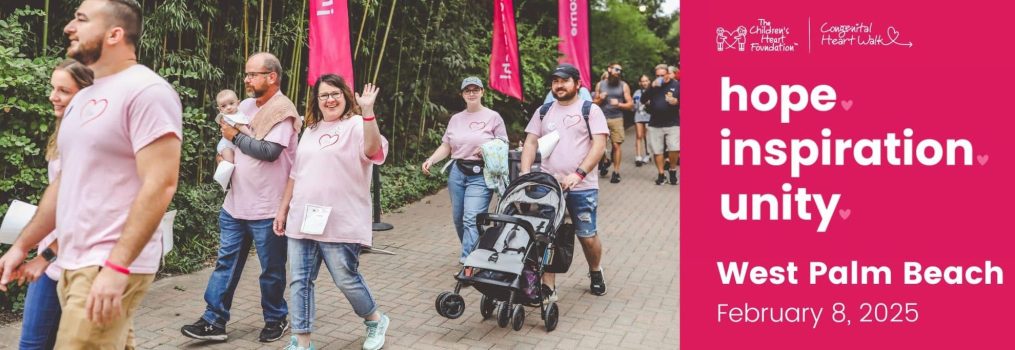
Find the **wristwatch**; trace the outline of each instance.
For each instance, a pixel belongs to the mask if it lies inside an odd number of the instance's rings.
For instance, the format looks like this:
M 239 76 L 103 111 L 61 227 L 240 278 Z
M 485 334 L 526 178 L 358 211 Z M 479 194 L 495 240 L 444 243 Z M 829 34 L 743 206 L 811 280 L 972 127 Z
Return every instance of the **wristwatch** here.
M 579 176 L 583 178 L 587 176 L 587 172 L 582 169 L 583 168 L 578 167 L 575 171 Z
M 46 261 L 51 263 L 55 261 L 57 257 L 56 253 L 54 253 L 52 249 L 48 248 L 44 249 L 40 254 Z

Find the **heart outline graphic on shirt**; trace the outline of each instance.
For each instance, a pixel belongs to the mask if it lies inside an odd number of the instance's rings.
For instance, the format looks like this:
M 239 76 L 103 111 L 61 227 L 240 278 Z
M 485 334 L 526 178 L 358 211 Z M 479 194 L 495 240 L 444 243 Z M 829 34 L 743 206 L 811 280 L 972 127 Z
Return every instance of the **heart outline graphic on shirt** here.
M 482 122 L 476 121 L 478 122 L 471 122 L 469 125 L 470 130 L 474 131 L 478 131 L 483 129 L 487 125 L 486 122 Z
M 577 125 L 581 120 L 581 116 L 579 115 L 568 115 L 564 118 L 564 122 L 565 128 L 570 128 L 573 126 Z
M 339 137 L 338 132 L 334 134 L 323 134 L 319 139 L 320 150 L 326 148 L 335 144 L 339 141 Z
M 96 119 L 104 113 L 108 106 L 108 99 L 92 99 L 87 102 L 83 108 L 81 113 L 82 121 L 81 125 L 83 126 L 87 124 Z M 101 102 L 101 108 L 99 107 Z

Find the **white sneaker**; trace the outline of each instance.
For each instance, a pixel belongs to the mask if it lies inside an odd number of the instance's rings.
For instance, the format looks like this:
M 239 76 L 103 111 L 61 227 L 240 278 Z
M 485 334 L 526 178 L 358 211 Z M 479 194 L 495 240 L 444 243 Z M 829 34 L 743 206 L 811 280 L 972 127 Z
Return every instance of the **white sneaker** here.
M 387 315 L 382 314 L 380 320 L 376 321 L 364 321 L 364 323 L 367 327 L 367 335 L 362 347 L 363 350 L 377 350 L 382 348 L 385 342 L 385 335 L 389 325 L 390 321 Z

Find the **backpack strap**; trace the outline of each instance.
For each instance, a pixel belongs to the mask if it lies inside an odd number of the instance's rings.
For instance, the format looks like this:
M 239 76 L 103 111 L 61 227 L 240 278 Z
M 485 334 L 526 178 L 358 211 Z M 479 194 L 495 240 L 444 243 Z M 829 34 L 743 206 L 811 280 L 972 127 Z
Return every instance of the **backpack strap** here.
M 541 122 L 550 108 L 553 104 L 553 101 L 552 101 L 542 105 L 539 109 L 539 118 Z
M 590 140 L 592 139 L 591 130 L 589 120 L 591 109 L 593 103 L 591 101 L 583 100 L 582 111 L 582 115 L 586 125 Z

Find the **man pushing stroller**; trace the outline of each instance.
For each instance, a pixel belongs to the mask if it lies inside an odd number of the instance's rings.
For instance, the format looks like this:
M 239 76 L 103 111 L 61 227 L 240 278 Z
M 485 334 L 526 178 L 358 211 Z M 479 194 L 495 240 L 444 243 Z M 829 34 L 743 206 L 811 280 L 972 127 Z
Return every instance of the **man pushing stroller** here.
M 597 235 L 596 214 L 598 203 L 598 176 L 585 176 L 595 169 L 604 151 L 609 131 L 604 114 L 598 106 L 578 98 L 578 90 L 581 83 L 580 72 L 571 64 L 561 64 L 552 73 L 551 90 L 555 100 L 542 107 L 534 114 L 525 130 L 527 134 L 521 160 L 520 174 L 528 173 L 534 161 L 539 137 L 557 131 L 560 137 L 554 151 L 541 162 L 542 170 L 557 178 L 563 190 L 567 191 L 566 200 L 567 211 L 573 224 L 589 266 L 590 288 L 591 293 L 598 296 L 605 295 L 607 291 L 601 265 L 602 245 Z M 556 301 L 554 273 L 545 273 L 542 281 L 553 290 L 549 299 Z

